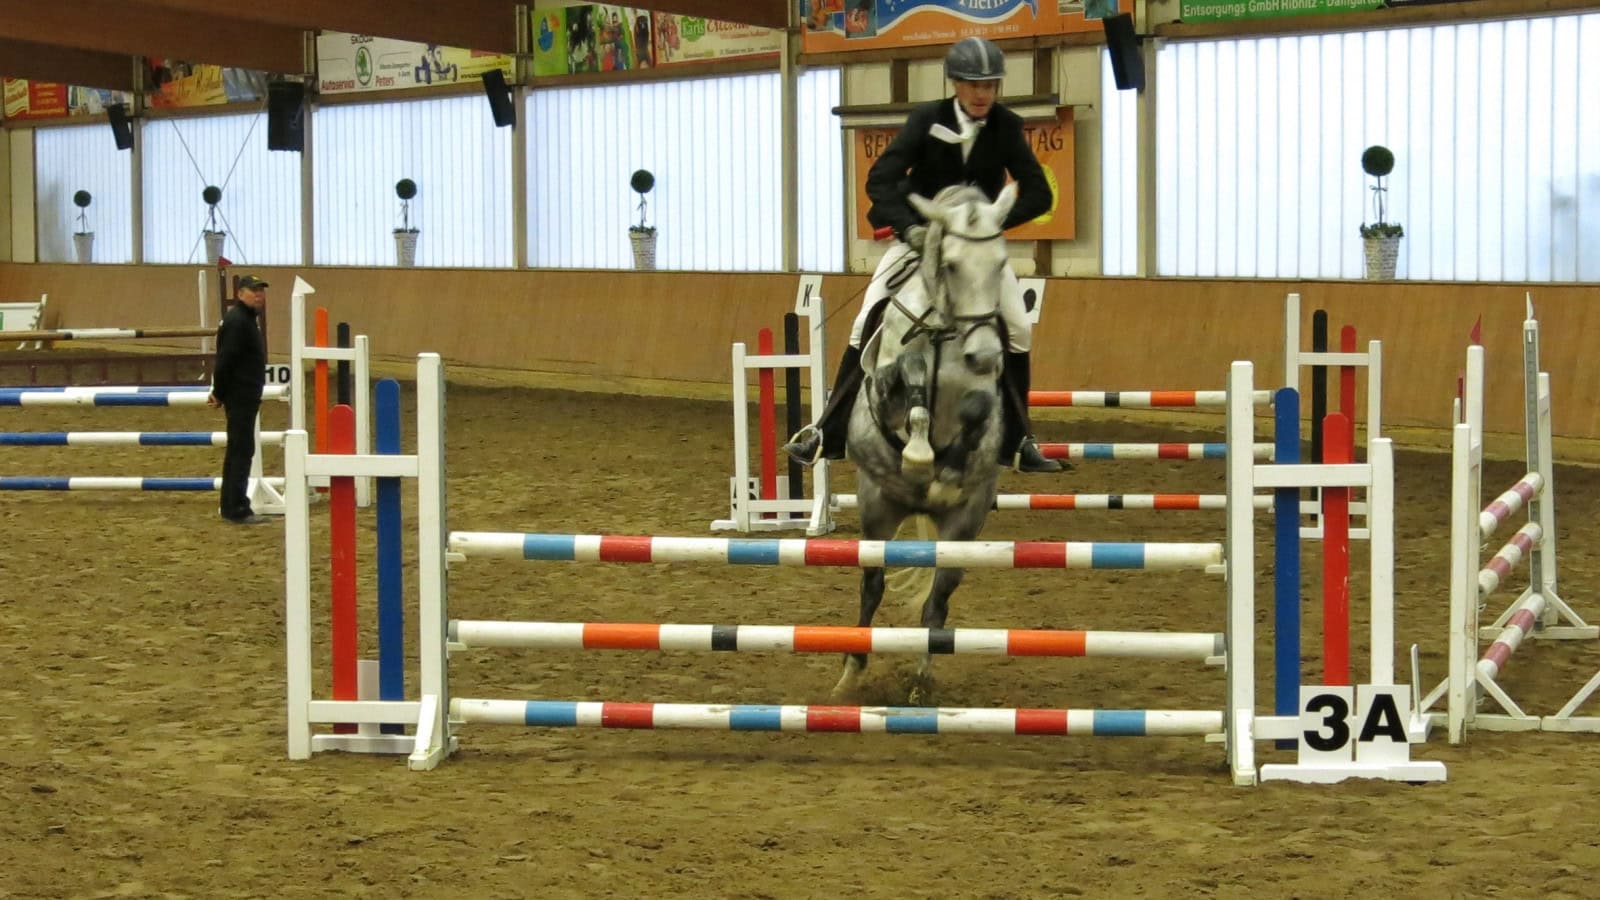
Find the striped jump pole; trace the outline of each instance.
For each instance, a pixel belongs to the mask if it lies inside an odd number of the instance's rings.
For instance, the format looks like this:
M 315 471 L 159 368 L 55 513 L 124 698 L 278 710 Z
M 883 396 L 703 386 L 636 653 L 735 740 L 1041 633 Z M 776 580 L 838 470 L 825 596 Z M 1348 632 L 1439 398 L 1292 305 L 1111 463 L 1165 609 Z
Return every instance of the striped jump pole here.
M 823 706 L 731 705 L 493 700 L 453 698 L 448 706 L 452 723 L 624 729 L 682 729 L 736 731 L 935 734 L 990 734 L 1070 736 L 1205 736 L 1223 732 L 1222 711 L 999 709 Z
M 1224 510 L 1226 506 L 1226 495 L 1194 494 L 1000 494 L 991 508 L 997 510 L 1090 510 L 1101 511 L 1140 510 L 1174 511 L 1179 510 Z M 845 510 L 858 508 L 859 500 L 856 494 L 836 494 L 835 508 Z M 1271 508 L 1273 497 L 1258 494 L 1252 501 L 1257 509 Z
M 1047 459 L 1093 460 L 1185 460 L 1226 459 L 1228 445 L 1224 442 L 1203 443 L 1038 443 L 1041 454 Z M 1271 460 L 1274 450 L 1272 443 L 1255 443 L 1252 448 L 1256 460 Z
M 214 329 L 179 327 L 129 328 L 89 328 L 42 330 L 6 333 L 6 339 L 22 341 L 114 340 L 203 337 L 214 336 Z
M 1141 409 L 1223 407 L 1227 401 L 1227 392 L 1223 390 L 1107 391 L 1041 391 L 1029 391 L 1028 400 L 1030 407 L 1084 407 Z M 1269 405 L 1272 400 L 1272 391 L 1254 391 L 1253 401 L 1256 406 Z
M 0 432 L 0 446 L 50 446 L 73 447 L 149 446 L 192 446 L 225 447 L 227 443 L 226 432 Z M 282 445 L 284 432 L 260 432 L 260 445 Z
M 204 477 L 141 477 L 101 476 L 58 477 L 0 476 L 0 491 L 149 491 L 153 492 L 214 491 L 220 490 L 220 478 Z M 282 487 L 285 479 L 277 477 L 258 480 L 275 487 Z
M 974 629 L 880 628 L 825 626 L 700 625 L 478 621 L 451 621 L 448 630 L 449 640 L 465 649 L 512 648 L 550 650 L 611 650 L 733 652 L 963 654 L 1042 657 L 1104 657 L 1207 660 L 1220 659 L 1226 651 L 1223 634 Z
M 51 406 L 181 407 L 204 407 L 208 404 L 209 391 L 186 389 L 167 389 L 156 391 L 99 392 L 86 390 L 56 391 L 25 389 L 0 389 L 0 406 L 39 407 Z M 280 386 L 268 386 L 263 393 L 263 400 L 287 400 L 287 388 Z
M 1537 472 L 1529 472 L 1482 510 L 1479 515 L 1479 528 L 1483 537 L 1491 535 L 1512 515 L 1535 497 L 1543 486 L 1544 482 L 1542 475 Z
M 203 394 L 210 393 L 210 385 L 95 385 L 37 386 L 31 385 L 24 387 L 0 388 L 2 392 L 99 394 L 103 393 L 173 393 L 196 392 Z
M 697 563 L 817 567 L 896 567 L 1205 570 L 1222 564 L 1222 543 L 1169 543 L 858 541 L 815 539 L 746 539 L 477 532 L 450 532 L 448 550 L 465 558 L 501 558 L 554 561 L 637 563 Z

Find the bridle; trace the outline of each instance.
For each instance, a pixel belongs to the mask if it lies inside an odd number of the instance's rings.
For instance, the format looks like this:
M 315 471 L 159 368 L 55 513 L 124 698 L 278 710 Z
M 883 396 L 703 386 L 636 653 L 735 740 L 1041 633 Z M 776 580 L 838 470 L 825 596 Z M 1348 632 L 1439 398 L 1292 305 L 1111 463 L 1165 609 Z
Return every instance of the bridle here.
M 930 301 L 928 308 L 920 315 L 915 314 L 900 301 L 897 293 L 891 294 L 891 305 L 912 323 L 900 343 L 905 346 L 925 334 L 935 349 L 936 357 L 941 345 L 951 340 L 965 340 L 978 329 L 987 326 L 999 330 L 999 308 L 987 313 L 960 315 L 940 312 L 941 306 L 948 306 L 948 287 L 942 280 L 936 279 L 931 285 L 925 276 L 924 287 Z M 914 250 L 908 257 L 903 272 L 895 272 L 889 280 L 890 290 L 896 290 L 905 283 L 920 264 L 922 256 Z M 947 236 L 975 243 L 989 242 L 1003 238 L 1002 230 L 984 235 L 974 235 L 945 229 L 939 238 Z M 935 324 L 929 319 L 937 313 L 947 321 L 943 324 Z

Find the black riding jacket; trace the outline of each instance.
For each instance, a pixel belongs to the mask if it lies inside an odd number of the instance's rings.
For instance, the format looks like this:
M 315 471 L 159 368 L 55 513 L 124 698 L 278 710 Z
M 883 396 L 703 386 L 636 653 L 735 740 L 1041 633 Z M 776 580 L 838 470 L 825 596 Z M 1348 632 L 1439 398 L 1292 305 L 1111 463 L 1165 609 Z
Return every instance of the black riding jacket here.
M 1018 198 L 1002 226 L 1007 229 L 1029 222 L 1050 210 L 1053 200 L 1049 182 L 1026 139 L 1021 117 L 997 102 L 991 109 L 984 125 L 973 142 L 970 155 L 964 163 L 961 146 L 932 137 L 928 131 L 936 124 L 943 124 L 953 132 L 961 132 L 953 97 L 919 106 L 868 172 L 866 191 L 872 203 L 867 218 L 875 228 L 890 227 L 901 237 L 909 226 L 926 223 L 906 199 L 912 192 L 930 200 L 945 187 L 970 183 L 980 187 L 992 201 L 1005 185 L 1007 172 L 1018 184 Z
M 219 326 L 217 334 L 217 350 L 213 370 L 213 393 L 221 403 L 260 401 L 265 383 L 266 350 L 264 337 L 258 325 L 258 314 L 244 302 L 237 302 L 227 311 Z

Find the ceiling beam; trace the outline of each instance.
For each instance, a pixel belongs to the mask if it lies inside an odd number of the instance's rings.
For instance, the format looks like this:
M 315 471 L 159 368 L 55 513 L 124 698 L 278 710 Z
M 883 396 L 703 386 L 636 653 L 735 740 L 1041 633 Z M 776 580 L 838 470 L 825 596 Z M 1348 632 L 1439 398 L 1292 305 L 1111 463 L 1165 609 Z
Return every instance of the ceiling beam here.
M 301 29 L 280 27 L 215 15 L 193 15 L 109 0 L 48 0 L 44 2 L 0 1 L 0 38 L 106 53 L 177 58 L 186 61 L 240 67 L 283 73 L 301 73 L 305 68 L 305 41 Z
M 0 75 L 11 77 L 122 91 L 134 91 L 134 64 L 131 55 L 93 52 L 20 41 L 0 39 Z
M 788 23 L 787 3 L 794 0 L 643 0 L 648 8 L 653 10 L 734 22 L 777 29 L 785 29 Z
M 332 30 L 500 53 L 516 52 L 516 0 L 452 0 L 443 3 L 424 0 L 342 0 L 332 3 L 321 0 L 272 0 L 220 6 L 213 0 L 134 0 L 127 4 L 198 20 L 211 19 L 220 7 L 235 19 L 277 27 L 307 30 Z

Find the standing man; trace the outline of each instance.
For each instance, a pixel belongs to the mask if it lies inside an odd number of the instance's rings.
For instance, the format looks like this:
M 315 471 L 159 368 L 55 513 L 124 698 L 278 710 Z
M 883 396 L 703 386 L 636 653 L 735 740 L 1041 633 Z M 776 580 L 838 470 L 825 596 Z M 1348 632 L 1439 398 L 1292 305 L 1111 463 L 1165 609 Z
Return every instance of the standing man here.
M 891 295 L 890 277 L 904 267 L 908 256 L 922 252 L 927 225 L 906 199 L 912 192 L 929 199 L 952 185 L 974 184 L 994 201 L 1009 177 L 1018 183 L 1018 196 L 1002 227 L 1009 230 L 1049 211 L 1054 201 L 1049 183 L 1025 136 L 1023 119 L 998 100 L 1006 59 L 996 45 L 982 37 L 968 37 L 950 47 L 943 66 L 955 96 L 918 106 L 868 172 L 866 190 L 872 204 L 866 216 L 873 227 L 890 228 L 899 240 L 881 258 L 854 324 L 830 397 L 818 421 L 793 436 L 783 450 L 806 466 L 821 458 L 844 459 L 850 411 L 862 380 L 861 349 L 869 337 L 864 328 L 874 309 Z M 1008 338 L 1002 377 L 1004 424 L 1000 462 L 1023 473 L 1061 472 L 1061 463 L 1044 457 L 1032 435 L 1027 402 L 1031 379 L 1031 328 L 1017 276 L 1007 263 L 999 307 Z
M 254 275 L 246 275 L 239 281 L 238 300 L 224 315 L 218 330 L 216 356 L 213 368 L 213 387 L 207 403 L 225 410 L 227 443 L 220 489 L 220 513 L 224 519 L 235 524 L 254 525 L 266 520 L 254 514 L 247 491 L 249 475 L 255 450 L 255 428 L 265 383 L 266 348 L 258 317 L 265 305 L 268 283 Z

